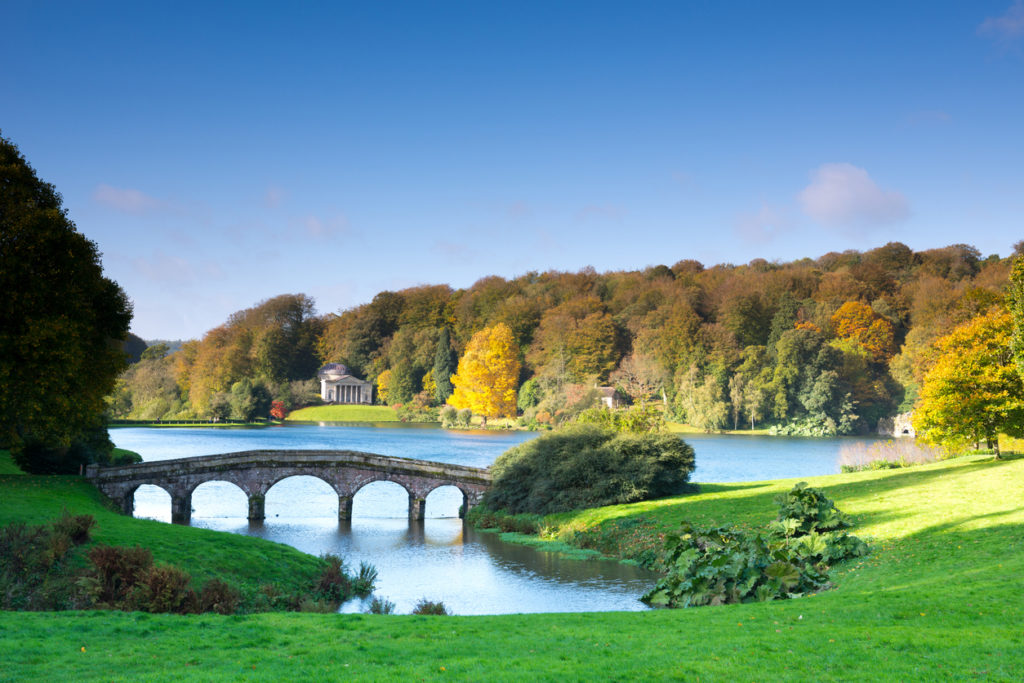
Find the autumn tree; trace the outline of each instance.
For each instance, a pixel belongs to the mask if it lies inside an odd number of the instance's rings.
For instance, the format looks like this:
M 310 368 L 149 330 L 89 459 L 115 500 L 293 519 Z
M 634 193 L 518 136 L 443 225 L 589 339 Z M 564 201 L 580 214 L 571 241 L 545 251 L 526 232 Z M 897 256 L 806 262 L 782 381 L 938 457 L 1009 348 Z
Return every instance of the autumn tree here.
M 857 301 L 847 301 L 831 317 L 832 328 L 840 339 L 851 339 L 866 349 L 876 362 L 885 362 L 892 356 L 894 339 L 892 324 L 877 314 L 871 307 Z
M 132 314 L 130 302 L 116 282 L 104 276 L 97 246 L 76 230 L 54 186 L 40 180 L 14 144 L 0 136 L 0 288 L 4 293 L 0 300 L 0 446 L 10 448 L 21 466 L 31 472 L 77 472 L 81 464 L 106 457 L 112 447 L 103 424 L 104 397 L 112 391 L 119 373 L 126 367 L 126 354 L 120 349 L 128 334 Z
M 451 379 L 455 390 L 447 402 L 457 409 L 468 409 L 484 418 L 485 424 L 488 417 L 514 417 L 516 413 L 518 376 L 520 368 L 519 351 L 509 327 L 502 322 L 494 326 L 483 329 L 472 337 L 459 361 L 457 372 Z
M 998 436 L 1001 432 L 1013 436 L 1024 436 L 1024 388 L 1010 346 L 1014 321 L 1007 311 L 998 309 L 958 327 L 953 332 L 937 341 L 938 360 L 926 377 L 921 392 L 920 403 L 914 418 L 915 428 L 929 439 L 940 442 L 985 441 L 999 458 Z
M 1019 255 L 1014 258 L 1010 278 L 1010 282 L 1007 291 L 1007 304 L 1012 322 L 1011 348 L 1020 373 L 1024 376 L 1024 255 Z M 1024 245 L 1024 242 L 1019 242 L 1017 246 Z

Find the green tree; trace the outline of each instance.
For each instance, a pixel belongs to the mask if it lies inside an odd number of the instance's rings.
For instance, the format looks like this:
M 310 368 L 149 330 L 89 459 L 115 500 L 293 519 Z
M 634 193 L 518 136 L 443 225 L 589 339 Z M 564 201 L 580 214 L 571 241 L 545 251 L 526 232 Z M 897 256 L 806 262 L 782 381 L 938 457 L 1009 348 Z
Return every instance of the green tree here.
M 1012 321 L 1011 349 L 1020 373 L 1024 376 L 1024 255 L 1019 255 L 1014 258 L 1010 277 L 1010 281 L 1007 291 L 1007 303 Z M 1017 246 L 1024 244 L 1024 242 L 1019 242 Z
M 76 471 L 81 463 L 105 457 L 111 447 L 102 422 L 106 396 L 113 390 L 117 377 L 126 365 L 126 355 L 120 348 L 128 334 L 132 306 L 118 284 L 104 276 L 97 246 L 76 230 L 53 186 L 40 180 L 14 144 L 0 136 L 0 286 L 5 295 L 0 299 L 0 443 L 11 448 L 22 467 L 30 471 Z
M 254 382 L 246 378 L 232 385 L 230 396 L 230 402 L 233 418 L 247 422 L 253 421 L 257 417 L 265 418 L 269 413 L 272 400 L 270 395 L 262 383 Z
M 1009 346 L 1014 326 L 1010 313 L 997 309 L 958 327 L 951 333 L 935 342 L 940 358 L 925 378 L 919 406 L 914 417 L 915 428 L 929 439 L 940 442 L 984 441 L 999 455 L 998 437 L 1001 432 L 1015 437 L 1024 435 L 1024 387 Z
M 439 336 L 433 364 L 433 377 L 435 384 L 435 398 L 439 404 L 444 404 L 455 390 L 450 379 L 457 372 L 458 357 L 451 345 L 450 333 L 448 327 L 443 327 Z

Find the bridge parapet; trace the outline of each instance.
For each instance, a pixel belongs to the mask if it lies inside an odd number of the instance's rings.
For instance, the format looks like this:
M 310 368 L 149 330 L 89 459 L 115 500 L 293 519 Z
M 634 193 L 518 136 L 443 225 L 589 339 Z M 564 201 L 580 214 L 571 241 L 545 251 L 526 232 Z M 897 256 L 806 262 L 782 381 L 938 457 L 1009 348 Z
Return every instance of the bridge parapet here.
M 273 485 L 287 477 L 305 475 L 317 477 L 331 485 L 339 497 L 339 516 L 343 519 L 351 518 L 352 498 L 360 488 L 375 481 L 392 481 L 404 487 L 409 495 L 409 517 L 416 520 L 423 518 L 427 493 L 440 486 L 451 485 L 461 489 L 464 499 L 461 515 L 477 504 L 490 485 L 492 477 L 487 469 L 454 464 L 394 457 L 362 452 L 310 450 L 295 451 L 257 450 L 108 467 L 89 466 L 85 474 L 104 493 L 120 503 L 126 514 L 133 514 L 135 490 L 145 484 L 160 486 L 170 493 L 172 500 L 172 522 L 188 523 L 191 515 L 191 495 L 197 486 L 208 481 L 226 481 L 237 485 L 249 499 L 249 520 L 263 520 L 265 495 Z

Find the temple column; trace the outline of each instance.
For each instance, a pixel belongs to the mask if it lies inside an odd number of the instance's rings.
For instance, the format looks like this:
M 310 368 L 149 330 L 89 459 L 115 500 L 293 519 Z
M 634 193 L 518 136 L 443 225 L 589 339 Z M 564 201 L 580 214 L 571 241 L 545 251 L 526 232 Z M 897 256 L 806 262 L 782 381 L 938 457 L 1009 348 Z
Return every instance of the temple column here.
M 419 521 L 425 519 L 425 498 L 416 497 L 412 494 L 409 495 L 409 519 L 412 521 Z
M 352 496 L 339 495 L 339 520 L 351 520 L 352 516 L 353 504 Z
M 248 497 L 248 503 L 249 507 L 248 518 L 250 522 L 255 521 L 263 521 L 265 518 L 265 496 L 262 494 L 253 494 Z
M 189 524 L 191 516 L 191 492 L 185 493 L 172 492 L 171 521 L 176 524 Z

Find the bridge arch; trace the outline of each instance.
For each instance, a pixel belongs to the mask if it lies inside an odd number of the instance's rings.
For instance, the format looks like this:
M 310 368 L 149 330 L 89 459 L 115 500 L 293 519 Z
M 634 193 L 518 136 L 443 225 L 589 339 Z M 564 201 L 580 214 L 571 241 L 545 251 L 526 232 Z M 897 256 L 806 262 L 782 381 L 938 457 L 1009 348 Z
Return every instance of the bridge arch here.
M 141 510 L 144 514 L 144 519 L 156 519 L 165 521 L 169 517 L 173 507 L 173 494 L 168 488 L 157 483 L 142 482 L 128 489 L 124 496 L 124 500 L 120 502 L 123 512 L 134 517 L 137 510 L 137 496 L 141 491 L 144 502 L 150 503 L 148 511 L 145 504 Z M 160 499 L 159 506 L 167 512 L 158 516 L 155 509 L 157 503 L 156 498 Z
M 211 510 L 211 505 L 230 509 L 233 513 L 237 511 L 239 517 L 244 517 L 247 511 L 249 495 L 239 484 L 227 477 L 221 478 L 211 478 L 197 484 L 189 493 L 189 499 L 190 509 L 195 511 L 200 517 L 204 516 L 202 512 Z M 226 516 L 235 517 L 235 513 Z M 236 500 L 227 500 L 232 498 Z
M 380 512 L 391 513 L 384 516 L 400 514 L 399 510 L 409 511 L 415 499 L 414 493 L 406 482 L 386 477 L 378 477 L 359 481 L 354 487 L 349 502 L 348 514 L 350 519 L 357 511 L 363 516 L 380 516 Z M 369 506 L 370 514 L 365 513 Z M 358 507 L 356 504 L 358 496 Z
M 321 517 L 326 510 L 330 510 L 330 516 L 335 516 L 340 502 L 336 486 L 329 478 L 315 473 L 301 474 L 290 473 L 276 479 L 263 493 L 264 499 L 264 513 L 271 517 L 294 517 L 296 507 L 306 514 L 299 514 L 300 517 Z M 301 499 L 293 498 L 301 487 L 305 498 Z
M 444 499 L 449 498 L 449 492 L 441 489 L 453 489 L 458 492 L 458 502 L 455 508 L 456 515 L 461 518 L 465 516 L 465 511 L 472 506 L 469 494 L 461 487 L 457 484 L 451 483 L 439 483 L 428 491 L 424 497 L 426 504 L 424 514 L 426 517 L 426 512 L 437 506 L 445 506 L 450 505 L 450 501 Z

